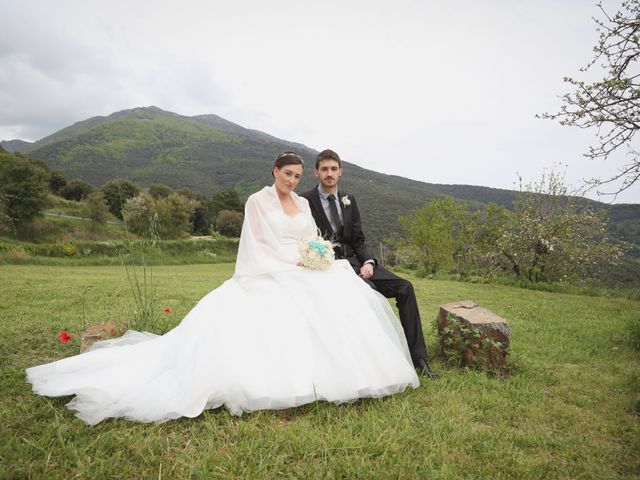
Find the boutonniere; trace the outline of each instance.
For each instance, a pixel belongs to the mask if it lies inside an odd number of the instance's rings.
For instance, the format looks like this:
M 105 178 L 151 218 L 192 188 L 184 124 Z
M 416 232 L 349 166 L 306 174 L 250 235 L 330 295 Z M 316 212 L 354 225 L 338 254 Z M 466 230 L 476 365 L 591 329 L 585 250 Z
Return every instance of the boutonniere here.
M 347 207 L 351 205 L 351 201 L 348 196 L 349 195 L 345 195 L 341 197 L 341 201 L 344 207 Z

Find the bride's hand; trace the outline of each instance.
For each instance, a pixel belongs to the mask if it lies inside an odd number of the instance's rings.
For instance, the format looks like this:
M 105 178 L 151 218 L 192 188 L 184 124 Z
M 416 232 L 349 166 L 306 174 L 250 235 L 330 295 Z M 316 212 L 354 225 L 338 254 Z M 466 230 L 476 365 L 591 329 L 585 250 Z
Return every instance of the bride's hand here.
M 298 261 L 296 265 L 302 267 L 306 266 L 300 261 Z

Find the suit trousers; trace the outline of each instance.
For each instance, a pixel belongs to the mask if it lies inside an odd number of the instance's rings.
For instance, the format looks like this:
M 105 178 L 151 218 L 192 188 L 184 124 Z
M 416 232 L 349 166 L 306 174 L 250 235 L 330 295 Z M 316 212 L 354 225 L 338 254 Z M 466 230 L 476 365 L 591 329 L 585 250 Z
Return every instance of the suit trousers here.
M 400 317 L 400 321 L 405 334 L 410 354 L 415 366 L 420 359 L 427 359 L 427 350 L 424 339 L 420 316 L 413 286 L 409 281 L 401 278 L 391 272 L 380 266 L 374 267 L 374 274 L 368 279 L 362 279 L 387 298 L 395 298 Z M 348 260 L 358 275 L 362 265 L 356 257 L 349 257 Z

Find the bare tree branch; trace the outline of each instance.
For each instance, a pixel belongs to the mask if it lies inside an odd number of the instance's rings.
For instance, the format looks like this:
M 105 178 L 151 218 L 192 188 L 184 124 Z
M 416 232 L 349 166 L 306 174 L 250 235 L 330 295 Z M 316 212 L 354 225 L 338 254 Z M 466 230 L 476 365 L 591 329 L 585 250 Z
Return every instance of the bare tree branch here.
M 588 190 L 607 184 L 614 184 L 617 191 L 609 193 L 615 196 L 640 180 L 640 156 L 632 145 L 635 135 L 640 129 L 640 73 L 637 62 L 640 57 L 640 0 L 627 0 L 622 3 L 620 10 L 613 17 L 607 13 L 601 3 L 597 5 L 604 19 L 593 18 L 600 39 L 593 49 L 595 53 L 594 58 L 579 71 L 586 72 L 600 62 L 605 76 L 602 81 L 588 82 L 570 77 L 565 77 L 563 81 L 572 87 L 573 91 L 561 97 L 563 104 L 557 113 L 544 113 L 536 116 L 540 118 L 555 120 L 562 125 L 576 126 L 583 129 L 596 128 L 596 142 L 590 146 L 584 155 L 589 158 L 607 160 L 610 155 L 627 146 L 627 156 L 631 159 L 630 163 L 620 168 L 616 174 L 604 179 L 592 179 L 586 182 Z

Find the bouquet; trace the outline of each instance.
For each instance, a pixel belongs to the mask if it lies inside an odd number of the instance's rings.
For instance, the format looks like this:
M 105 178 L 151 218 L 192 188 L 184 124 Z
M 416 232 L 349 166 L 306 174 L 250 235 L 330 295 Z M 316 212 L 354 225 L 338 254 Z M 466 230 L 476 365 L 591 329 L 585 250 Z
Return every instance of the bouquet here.
M 331 267 L 334 261 L 334 255 L 333 244 L 321 237 L 318 236 L 311 239 L 302 241 L 298 246 L 301 257 L 301 261 L 305 267 L 316 270 L 326 270 Z

